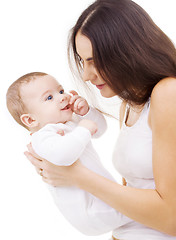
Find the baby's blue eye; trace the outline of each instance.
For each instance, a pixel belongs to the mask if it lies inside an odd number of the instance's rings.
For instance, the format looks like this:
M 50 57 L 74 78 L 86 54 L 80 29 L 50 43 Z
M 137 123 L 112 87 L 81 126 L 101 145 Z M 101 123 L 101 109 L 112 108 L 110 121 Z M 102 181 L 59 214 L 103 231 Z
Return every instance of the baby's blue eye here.
M 54 97 L 52 95 L 49 95 L 46 100 L 50 100 Z
M 63 94 L 64 92 L 64 90 L 59 91 L 60 94 Z

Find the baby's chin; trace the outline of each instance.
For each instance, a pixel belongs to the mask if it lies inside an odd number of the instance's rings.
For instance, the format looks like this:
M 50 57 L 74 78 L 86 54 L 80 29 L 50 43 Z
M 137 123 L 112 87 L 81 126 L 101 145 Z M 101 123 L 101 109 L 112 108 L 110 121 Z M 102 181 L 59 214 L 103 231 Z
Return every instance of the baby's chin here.
M 73 112 L 71 110 L 70 113 L 66 118 L 61 121 L 56 122 L 59 123 L 63 123 L 63 124 L 69 121 L 72 121 L 73 119 Z

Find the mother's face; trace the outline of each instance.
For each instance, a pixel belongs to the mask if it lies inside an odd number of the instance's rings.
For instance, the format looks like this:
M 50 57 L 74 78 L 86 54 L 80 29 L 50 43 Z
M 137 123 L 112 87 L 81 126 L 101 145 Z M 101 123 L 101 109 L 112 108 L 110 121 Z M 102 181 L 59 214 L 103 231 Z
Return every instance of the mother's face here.
M 76 44 L 76 48 L 77 52 L 80 57 L 83 67 L 83 72 L 82 77 L 84 81 L 89 81 L 99 89 L 102 96 L 108 98 L 112 97 L 116 95 L 114 92 L 101 77 L 99 73 L 97 71 L 94 65 L 92 47 L 92 45 L 89 39 L 79 31 L 76 36 L 75 42 Z

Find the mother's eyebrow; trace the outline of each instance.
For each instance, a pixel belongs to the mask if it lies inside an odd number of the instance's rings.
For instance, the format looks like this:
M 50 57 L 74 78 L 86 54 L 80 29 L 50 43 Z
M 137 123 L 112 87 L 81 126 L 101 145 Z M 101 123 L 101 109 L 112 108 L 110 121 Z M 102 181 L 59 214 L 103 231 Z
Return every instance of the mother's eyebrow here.
M 87 60 L 85 61 L 92 61 L 93 59 L 93 57 L 89 57 L 85 59 Z M 81 60 L 82 59 L 80 55 L 77 53 L 77 57 Z
M 90 57 L 86 59 L 86 61 L 90 61 L 93 60 L 93 57 Z

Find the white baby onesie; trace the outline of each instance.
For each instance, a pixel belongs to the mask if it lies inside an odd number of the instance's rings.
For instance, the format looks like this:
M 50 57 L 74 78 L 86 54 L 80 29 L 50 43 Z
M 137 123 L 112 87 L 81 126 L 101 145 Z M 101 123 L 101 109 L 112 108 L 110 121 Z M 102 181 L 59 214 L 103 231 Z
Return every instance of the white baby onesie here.
M 56 165 L 63 166 L 69 166 L 79 159 L 86 167 L 100 175 L 101 175 L 113 181 L 115 181 L 108 171 L 104 168 L 99 159 L 98 155 L 94 149 L 91 142 L 91 135 L 89 130 L 78 125 L 79 121 L 84 118 L 92 120 L 98 124 L 98 130 L 94 137 L 98 137 L 103 134 L 107 127 L 106 122 L 102 114 L 93 108 L 90 108 L 89 112 L 82 117 L 76 116 L 78 120 L 70 121 L 64 124 L 60 123 L 56 124 L 48 124 L 37 132 L 32 135 L 32 145 L 35 152 L 42 157 Z M 114 229 L 131 221 L 131 220 L 91 194 L 76 187 L 55 187 L 48 185 L 50 191 L 60 211 L 71 224 L 81 232 L 87 235 L 97 235 L 105 233 Z M 65 135 L 61 136 L 56 132 L 61 129 L 64 130 Z

